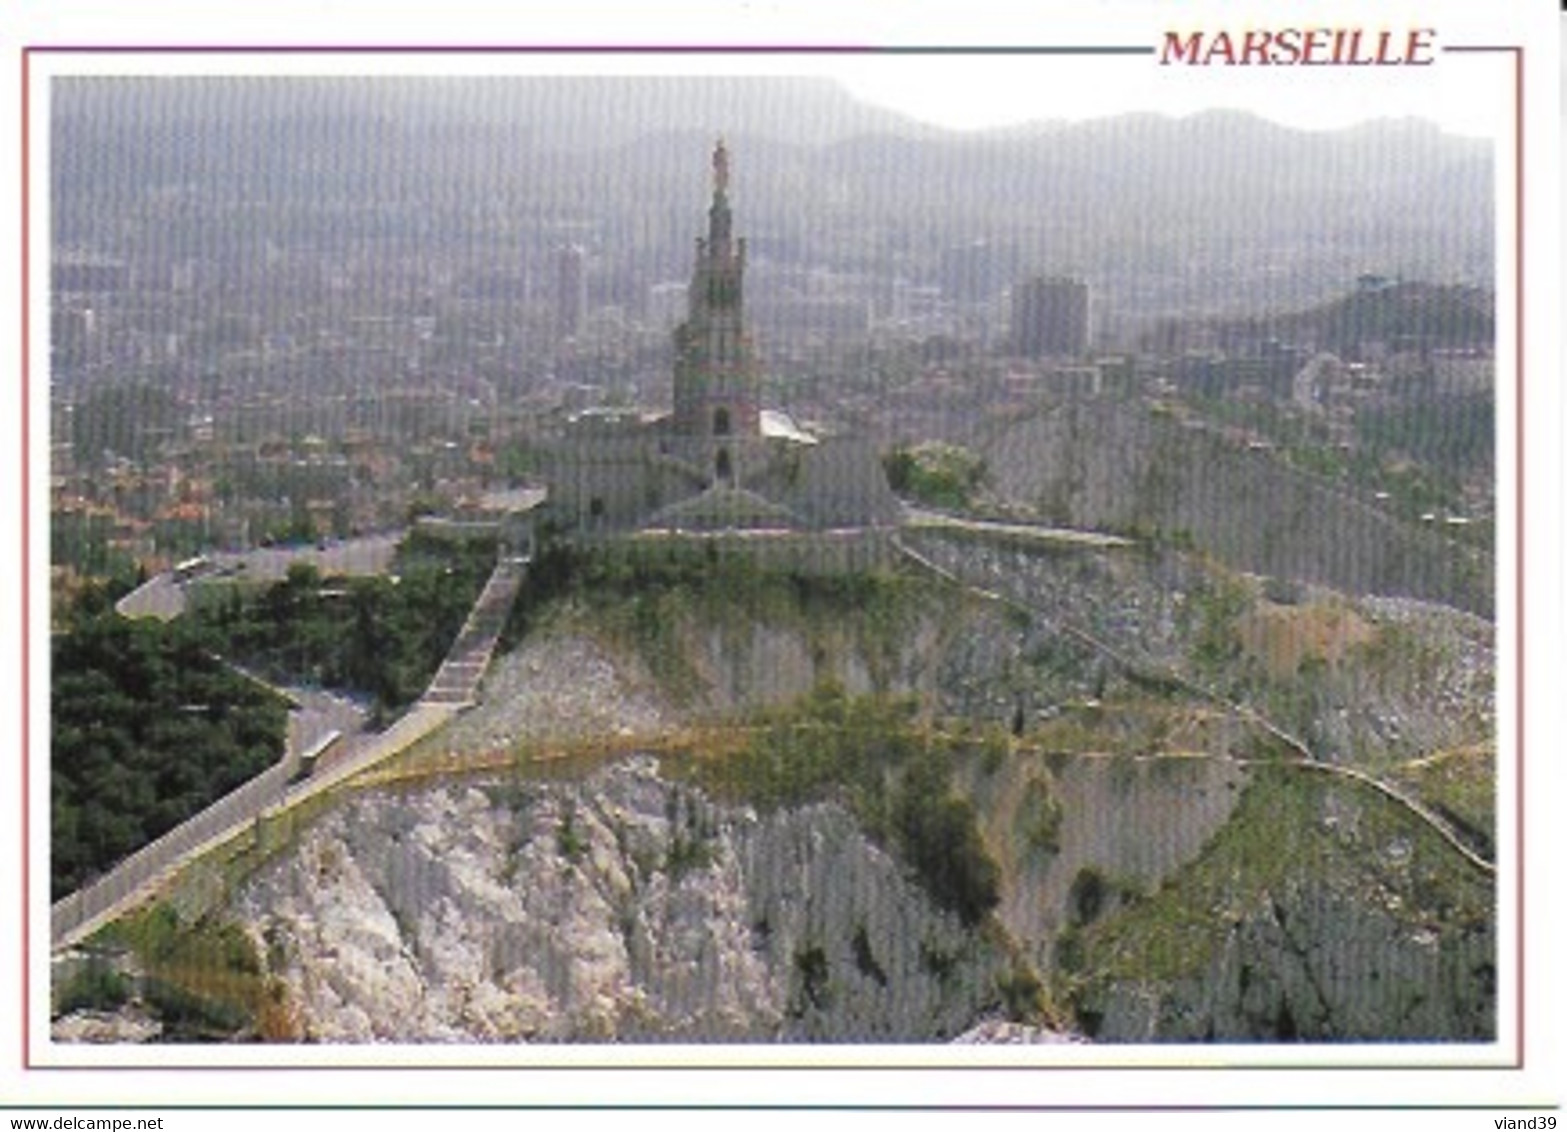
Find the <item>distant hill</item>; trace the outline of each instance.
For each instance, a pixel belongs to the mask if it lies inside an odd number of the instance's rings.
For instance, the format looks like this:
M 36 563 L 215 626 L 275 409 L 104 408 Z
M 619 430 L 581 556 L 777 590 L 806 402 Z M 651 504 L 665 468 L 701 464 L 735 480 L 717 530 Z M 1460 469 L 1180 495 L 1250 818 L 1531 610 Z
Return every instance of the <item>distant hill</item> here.
M 1419 281 L 1389 281 L 1369 277 L 1360 286 L 1336 298 L 1303 309 L 1243 319 L 1217 320 L 1208 324 L 1222 340 L 1274 337 L 1353 357 L 1362 344 L 1375 343 L 1394 349 L 1493 347 L 1495 339 L 1494 291 L 1484 286 L 1442 285 Z
M 1495 338 L 1494 297 L 1490 291 L 1472 287 L 1434 286 L 1414 281 L 1356 292 L 1285 321 L 1285 325 L 1309 331 L 1328 349 L 1346 353 L 1355 343 L 1379 340 L 1394 346 L 1410 342 L 1442 347 L 1491 346 Z
M 505 134 L 513 147 L 578 151 L 615 147 L 641 137 L 680 128 L 711 135 L 722 132 L 759 135 L 790 144 L 817 144 L 860 133 L 932 134 L 938 132 L 892 112 L 861 103 L 830 79 L 791 77 L 728 78 L 691 75 L 626 78 L 589 76 L 449 77 L 231 77 L 73 79 L 58 81 L 52 96 L 56 120 L 91 118 L 104 122 L 159 124 L 243 123 L 252 130 L 281 123 L 375 121 L 396 134 L 431 136 Z

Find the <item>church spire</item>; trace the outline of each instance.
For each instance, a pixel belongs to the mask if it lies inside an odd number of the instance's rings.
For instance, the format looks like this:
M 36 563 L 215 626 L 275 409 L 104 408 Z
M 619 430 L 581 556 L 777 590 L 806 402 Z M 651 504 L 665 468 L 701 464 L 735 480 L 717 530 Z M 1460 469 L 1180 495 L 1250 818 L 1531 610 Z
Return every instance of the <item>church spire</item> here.
M 732 227 L 732 218 L 727 196 L 729 177 L 729 155 L 724 139 L 719 137 L 712 156 L 713 182 L 713 201 L 710 209 L 709 246 L 713 253 L 721 255 L 727 253 Z
M 675 332 L 674 428 L 678 434 L 704 437 L 754 435 L 758 429 L 757 374 L 744 319 L 743 287 L 747 241 L 732 236 L 732 216 L 729 202 L 730 156 L 726 143 L 720 137 L 711 153 L 712 196 L 707 237 L 697 239 L 696 256 L 689 293 L 689 317 Z

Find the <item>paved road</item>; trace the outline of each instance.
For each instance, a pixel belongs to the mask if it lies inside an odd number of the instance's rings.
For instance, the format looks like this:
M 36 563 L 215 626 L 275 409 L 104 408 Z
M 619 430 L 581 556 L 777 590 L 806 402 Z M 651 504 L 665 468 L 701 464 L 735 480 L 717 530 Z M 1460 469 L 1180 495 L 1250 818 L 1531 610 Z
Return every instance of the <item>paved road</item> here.
M 260 816 L 280 813 L 399 752 L 437 728 L 471 702 L 525 574 L 525 561 L 505 558 L 497 566 L 423 699 L 386 731 L 376 735 L 355 735 L 346 753 L 322 762 L 309 780 L 289 786 L 303 755 L 336 736 L 360 731 L 366 713 L 356 704 L 320 691 L 288 691 L 300 707 L 291 714 L 285 754 L 278 763 L 115 866 L 102 877 L 52 905 L 50 938 L 56 948 L 74 945 L 153 894 L 177 869 L 231 839 Z
M 208 556 L 210 564 L 198 577 L 182 582 L 171 573 L 160 574 L 120 600 L 116 607 L 123 616 L 171 619 L 186 611 L 188 593 L 194 588 L 238 582 L 267 583 L 283 580 L 292 564 L 301 563 L 313 565 L 324 575 L 371 576 L 388 573 L 404 533 L 396 532 L 350 540 L 329 542 L 324 545 L 262 548 L 246 552 L 214 552 Z
M 290 716 L 289 745 L 303 754 L 320 745 L 327 736 L 335 736 L 343 740 L 362 731 L 369 717 L 369 710 L 365 705 L 319 689 L 287 689 L 289 693 L 300 706 Z
M 194 849 L 218 835 L 246 824 L 267 805 L 280 802 L 301 750 L 290 744 L 281 761 L 122 861 L 98 879 L 55 903 L 51 908 L 51 939 L 56 947 L 70 946 L 116 916 L 175 864 L 188 857 Z

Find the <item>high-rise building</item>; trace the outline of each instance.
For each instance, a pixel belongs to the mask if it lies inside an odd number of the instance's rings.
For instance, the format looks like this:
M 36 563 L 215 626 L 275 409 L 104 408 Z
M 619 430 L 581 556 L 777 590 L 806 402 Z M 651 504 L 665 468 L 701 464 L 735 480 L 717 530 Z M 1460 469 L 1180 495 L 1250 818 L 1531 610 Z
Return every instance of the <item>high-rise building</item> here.
M 1065 277 L 1035 277 L 1020 284 L 1013 290 L 1011 318 L 1011 345 L 1014 353 L 1027 357 L 1080 356 L 1087 352 L 1089 337 L 1089 289 L 1085 282 Z
M 563 337 L 575 335 L 580 327 L 586 305 L 585 264 L 585 251 L 580 245 L 570 244 L 558 249 L 555 258 L 555 312 L 557 333 Z

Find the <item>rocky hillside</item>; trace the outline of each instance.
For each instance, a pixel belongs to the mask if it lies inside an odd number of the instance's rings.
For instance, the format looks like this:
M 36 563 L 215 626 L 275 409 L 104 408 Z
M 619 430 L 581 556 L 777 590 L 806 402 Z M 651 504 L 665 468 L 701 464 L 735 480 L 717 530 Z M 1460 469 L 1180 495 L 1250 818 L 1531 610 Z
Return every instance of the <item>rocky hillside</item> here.
M 1058 986 L 1072 999 L 1078 1024 L 1100 1041 L 1494 1040 L 1496 1033 L 1496 893 L 1491 878 L 1466 865 L 1422 823 L 1387 798 L 1336 780 L 1275 767 L 1252 782 L 1232 817 L 1198 859 L 1154 890 L 1122 898 L 1101 881 L 1079 888 L 1073 922 L 1057 941 Z
M 983 448 L 998 494 L 1065 525 L 1186 537 L 1227 563 L 1250 572 L 1306 581 L 1345 591 L 1437 601 L 1489 618 L 1494 604 L 1494 572 L 1488 556 L 1400 520 L 1342 488 L 1283 465 L 1264 452 L 1238 447 L 1212 432 L 1198 432 L 1135 405 L 1095 400 L 1068 402 L 1003 426 Z
M 1126 721 L 1149 691 L 1162 703 L 1238 704 L 1257 712 L 1302 740 L 1318 759 L 1378 770 L 1445 750 L 1495 742 L 1495 631 L 1489 622 L 1444 606 L 1405 599 L 1364 597 L 1228 571 L 1201 556 L 1167 551 L 1047 554 L 923 536 L 913 541 L 930 561 L 970 583 L 999 593 L 1028 611 L 1005 618 L 1011 633 L 958 634 L 947 659 L 963 682 L 979 687 L 1010 687 L 1034 706 L 1042 727 L 1084 695 Z M 1180 740 L 1216 754 L 1254 751 L 1255 740 L 1216 723 L 1201 737 Z M 1142 740 L 1145 750 L 1167 749 L 1174 736 L 1154 734 Z M 1207 689 L 1214 698 L 1193 697 L 1192 688 Z M 1140 749 L 1126 737 L 1116 749 Z
M 351 793 L 236 888 L 216 918 L 241 926 L 288 1020 L 269 1034 L 330 1040 L 877 1040 L 1018 1039 L 1005 1017 L 1106 1040 L 1479 1039 L 1495 1032 L 1494 881 L 1450 840 L 1487 856 L 1494 838 L 1494 640 L 1486 623 L 1444 607 L 1270 583 L 1173 551 L 1034 550 L 919 537 L 918 551 L 938 567 L 1009 599 L 985 598 L 929 571 L 843 580 L 786 578 L 723 565 L 701 577 L 586 574 L 532 613 L 523 643 L 497 663 L 477 707 L 401 761 L 408 786 Z M 1343 772 L 1370 774 L 1438 817 L 1441 831 L 1422 813 Z M 628 753 L 673 731 L 691 737 L 659 759 Z M 1299 740 L 1310 760 L 1256 723 L 1258 715 Z M 471 762 L 508 769 L 451 776 Z

